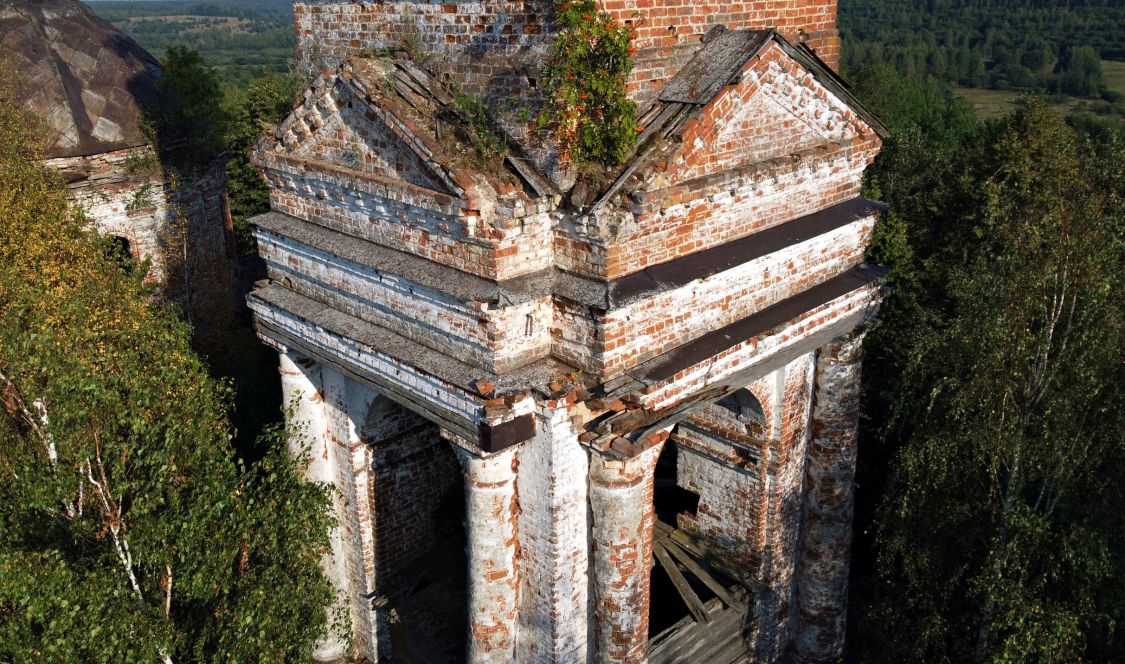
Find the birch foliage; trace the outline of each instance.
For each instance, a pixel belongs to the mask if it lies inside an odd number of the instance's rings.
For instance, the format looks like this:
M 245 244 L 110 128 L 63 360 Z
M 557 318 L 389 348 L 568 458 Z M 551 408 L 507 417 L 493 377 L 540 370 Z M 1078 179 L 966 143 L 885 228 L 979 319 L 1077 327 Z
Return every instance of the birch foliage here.
M 155 303 L 138 270 L 124 271 L 69 205 L 65 188 L 38 166 L 33 119 L 11 104 L 13 77 L 9 69 L 0 76 L 0 174 L 0 440 L 0 662 L 303 662 L 325 624 L 325 608 L 333 597 L 317 561 L 327 543 L 324 489 L 301 482 L 279 441 L 259 465 L 246 469 L 233 454 L 227 416 L 228 388 L 212 379 L 189 347 L 189 331 L 174 312 Z
M 968 142 L 940 188 L 930 192 L 934 211 L 917 264 L 924 311 L 898 359 L 901 369 L 886 435 L 901 442 L 878 518 L 878 566 L 883 582 L 865 623 L 885 633 L 864 639 L 881 645 L 866 657 L 886 661 L 1068 662 L 1108 660 L 1120 645 L 1119 624 L 1125 599 L 1125 535 L 1120 518 L 1125 462 L 1122 379 L 1125 344 L 1121 268 L 1125 263 L 1125 146 L 1112 136 L 1099 145 L 1085 143 L 1039 101 L 1030 100 Z

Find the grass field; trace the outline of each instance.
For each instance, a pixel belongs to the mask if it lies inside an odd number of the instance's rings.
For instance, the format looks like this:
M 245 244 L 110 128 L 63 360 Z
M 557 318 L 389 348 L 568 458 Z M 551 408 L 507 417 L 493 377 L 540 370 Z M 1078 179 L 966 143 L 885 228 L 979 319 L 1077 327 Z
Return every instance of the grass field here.
M 1102 65 L 1107 87 L 1122 94 L 1125 94 L 1125 62 L 1121 61 L 1106 61 L 1102 60 Z
M 1015 101 L 1021 97 L 1023 93 L 1014 91 L 1002 91 L 974 88 L 954 88 L 955 95 L 964 99 L 975 108 L 980 118 L 990 118 L 1013 111 Z M 1101 61 L 1107 88 L 1125 95 L 1125 62 L 1117 61 Z M 1064 116 L 1078 111 L 1087 110 L 1094 101 L 1068 98 L 1065 102 L 1050 104 L 1053 108 Z

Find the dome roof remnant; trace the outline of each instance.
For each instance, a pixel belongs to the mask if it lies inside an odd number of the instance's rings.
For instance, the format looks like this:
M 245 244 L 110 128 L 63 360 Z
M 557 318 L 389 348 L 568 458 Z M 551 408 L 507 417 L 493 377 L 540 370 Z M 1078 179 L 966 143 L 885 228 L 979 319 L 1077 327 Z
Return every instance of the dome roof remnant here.
M 15 58 L 16 67 L 26 79 L 24 93 L 26 105 L 46 122 L 49 132 L 48 157 L 82 156 L 142 145 L 149 142 L 140 128 L 144 107 L 157 99 L 156 81 L 160 72 L 158 62 L 131 38 L 94 14 L 89 8 L 76 0 L 0 0 L 0 49 Z

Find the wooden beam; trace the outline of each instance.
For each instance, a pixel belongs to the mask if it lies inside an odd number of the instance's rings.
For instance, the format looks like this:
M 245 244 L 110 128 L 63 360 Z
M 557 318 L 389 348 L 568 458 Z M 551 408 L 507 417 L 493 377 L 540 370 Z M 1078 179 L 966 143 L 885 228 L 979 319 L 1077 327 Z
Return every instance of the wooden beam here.
M 654 529 L 654 536 L 669 540 L 697 558 L 706 562 L 714 569 L 755 593 L 762 591 L 761 584 L 755 579 L 750 571 L 727 563 L 722 554 L 711 546 L 666 523 L 657 520 Z
M 703 604 L 661 543 L 654 541 L 653 550 L 656 558 L 665 570 L 673 584 L 684 600 L 689 610 L 697 622 L 710 624 L 710 618 L 704 609 Z
M 692 557 L 672 540 L 662 542 L 663 547 L 683 564 L 687 570 L 696 576 L 729 607 L 733 607 L 739 605 L 735 599 L 723 585 L 705 568 L 710 566 L 705 562 L 701 565 L 695 561 Z

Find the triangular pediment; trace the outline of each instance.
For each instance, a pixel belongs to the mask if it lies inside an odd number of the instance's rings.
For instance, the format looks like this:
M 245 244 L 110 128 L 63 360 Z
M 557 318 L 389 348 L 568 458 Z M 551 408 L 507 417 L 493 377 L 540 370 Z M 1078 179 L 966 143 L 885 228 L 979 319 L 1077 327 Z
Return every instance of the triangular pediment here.
M 641 131 L 634 154 L 620 169 L 615 180 L 583 209 L 594 214 L 624 190 L 653 192 L 695 179 L 719 176 L 762 164 L 795 163 L 809 156 L 838 155 L 860 143 L 873 155 L 888 132 L 878 119 L 855 98 L 837 74 L 806 47 L 790 43 L 772 30 L 727 30 L 717 25 L 704 37 L 701 48 L 666 84 L 651 104 L 637 116 Z
M 695 122 L 685 128 L 679 153 L 673 160 L 676 180 L 687 180 L 777 159 L 804 155 L 816 150 L 832 152 L 852 144 L 856 139 L 873 135 L 876 131 L 847 100 L 834 93 L 805 64 L 792 57 L 777 38 L 767 42 L 756 55 L 738 71 L 732 82 L 712 98 L 700 112 Z
M 393 115 L 357 93 L 347 81 L 337 76 L 325 76 L 315 82 L 306 92 L 303 100 L 279 127 L 272 147 L 275 152 L 295 159 L 326 163 L 360 173 L 386 179 L 404 181 L 414 186 L 447 194 L 451 192 L 447 174 L 430 162 L 411 137 L 401 135 L 405 130 L 401 122 L 395 122 Z

